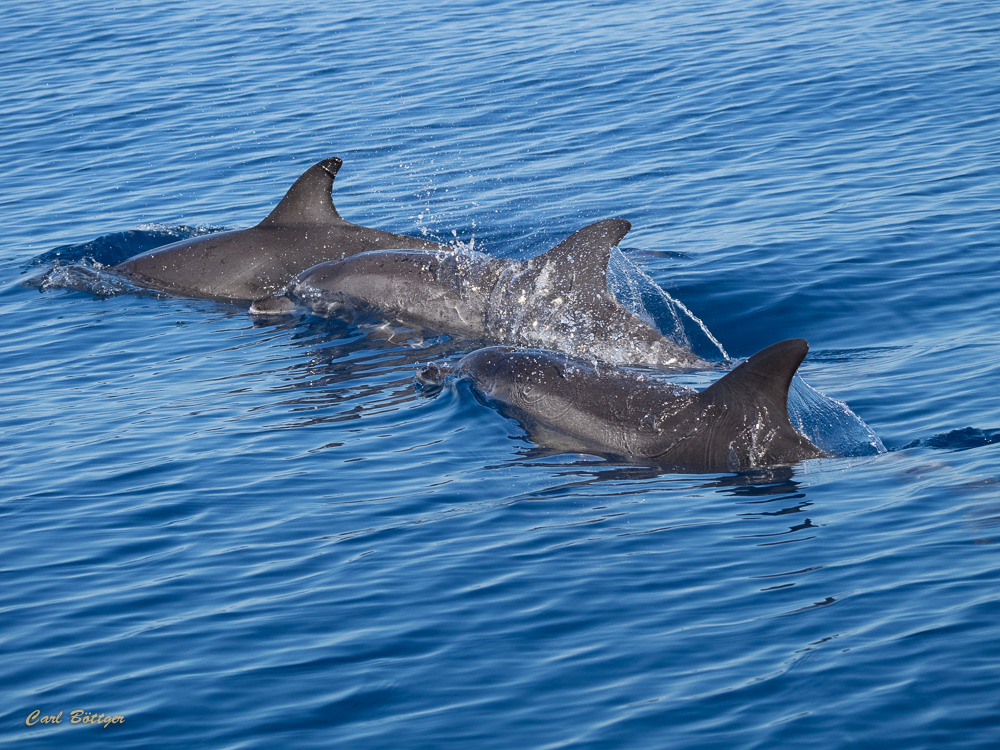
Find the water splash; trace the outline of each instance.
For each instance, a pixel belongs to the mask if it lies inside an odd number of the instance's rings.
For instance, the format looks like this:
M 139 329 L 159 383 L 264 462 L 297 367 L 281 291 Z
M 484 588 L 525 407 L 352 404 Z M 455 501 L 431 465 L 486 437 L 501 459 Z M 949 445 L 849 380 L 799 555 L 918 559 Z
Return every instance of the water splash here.
M 99 262 L 89 258 L 85 258 L 81 260 L 65 263 L 58 262 L 45 272 L 24 282 L 25 286 L 36 288 L 42 291 L 59 290 L 81 291 L 101 297 L 115 296 L 121 294 L 146 293 L 150 291 L 138 286 L 126 278 Z
M 23 285 L 45 291 L 61 289 L 84 292 L 103 297 L 125 294 L 152 294 L 168 296 L 137 285 L 133 280 L 114 271 L 112 267 L 126 259 L 155 248 L 201 235 L 219 232 L 222 227 L 195 227 L 146 224 L 130 230 L 108 233 L 86 243 L 59 246 L 31 260 L 27 268 L 45 267 L 45 271 L 26 280 Z
M 608 281 L 610 290 L 624 307 L 679 345 L 710 361 L 722 360 L 727 362 L 731 359 L 721 343 L 714 337 L 702 320 L 695 315 L 681 302 L 662 289 L 641 269 L 630 260 L 616 247 L 612 252 L 608 268 Z
M 886 448 L 876 433 L 844 403 L 823 394 L 810 386 L 799 376 L 794 376 L 789 392 L 788 409 L 790 421 L 797 430 L 822 450 L 832 455 L 843 456 L 858 456 L 873 455 L 885 452 Z
M 686 346 L 703 358 L 710 360 L 732 361 L 722 345 L 712 334 L 704 323 L 685 306 L 662 289 L 619 250 L 614 249 L 609 266 L 609 284 L 621 304 L 680 345 Z M 795 376 L 789 391 L 788 408 L 790 419 L 795 428 L 828 454 L 842 456 L 862 456 L 885 452 L 886 448 L 876 433 L 844 403 L 831 398 L 812 388 L 799 376 Z

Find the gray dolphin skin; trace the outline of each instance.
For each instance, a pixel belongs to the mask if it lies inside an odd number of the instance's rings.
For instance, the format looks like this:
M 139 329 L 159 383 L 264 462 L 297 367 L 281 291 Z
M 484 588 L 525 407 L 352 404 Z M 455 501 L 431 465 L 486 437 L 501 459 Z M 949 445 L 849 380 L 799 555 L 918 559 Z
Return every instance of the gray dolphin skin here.
M 794 429 L 788 418 L 787 397 L 792 378 L 808 351 L 807 341 L 796 339 L 779 342 L 755 354 L 700 393 L 632 370 L 598 365 L 556 352 L 498 347 L 477 350 L 463 358 L 453 370 L 458 377 L 470 381 L 474 391 L 523 424 L 537 441 L 558 449 L 623 457 L 653 464 L 696 470 L 739 470 L 790 463 L 827 455 Z M 445 371 L 430 365 L 417 377 L 425 383 L 442 383 Z
M 366 251 L 393 248 L 413 248 L 438 251 L 448 250 L 444 245 L 353 224 L 343 219 L 335 209 L 331 194 L 334 179 L 343 162 L 332 156 L 316 164 L 301 175 L 267 217 L 254 227 L 200 236 L 151 250 L 118 264 L 114 269 L 130 277 L 143 286 L 182 296 L 246 302 L 282 291 L 296 274 L 325 261 L 336 260 Z
M 543 254 L 526 262 L 492 257 L 479 252 L 463 251 L 446 254 L 416 250 L 382 251 L 356 255 L 337 262 L 321 264 L 300 274 L 290 285 L 285 297 L 256 300 L 250 312 L 260 314 L 288 312 L 294 301 L 322 314 L 361 310 L 441 332 L 489 342 L 556 349 L 606 362 L 647 364 L 680 368 L 703 368 L 710 364 L 667 338 L 623 307 L 608 288 L 607 269 L 611 251 L 632 227 L 625 219 L 609 219 L 586 226 Z

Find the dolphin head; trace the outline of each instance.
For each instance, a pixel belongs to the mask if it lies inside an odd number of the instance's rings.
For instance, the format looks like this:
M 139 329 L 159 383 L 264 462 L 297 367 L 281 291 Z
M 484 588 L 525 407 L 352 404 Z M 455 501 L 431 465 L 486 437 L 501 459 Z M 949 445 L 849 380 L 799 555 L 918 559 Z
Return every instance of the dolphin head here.
M 477 394 L 501 406 L 503 410 L 523 423 L 530 429 L 546 426 L 572 430 L 572 425 L 578 422 L 593 394 L 578 391 L 573 376 L 594 371 L 593 366 L 584 360 L 559 352 L 503 346 L 493 346 L 477 350 L 463 358 L 455 369 L 456 376 L 469 380 Z

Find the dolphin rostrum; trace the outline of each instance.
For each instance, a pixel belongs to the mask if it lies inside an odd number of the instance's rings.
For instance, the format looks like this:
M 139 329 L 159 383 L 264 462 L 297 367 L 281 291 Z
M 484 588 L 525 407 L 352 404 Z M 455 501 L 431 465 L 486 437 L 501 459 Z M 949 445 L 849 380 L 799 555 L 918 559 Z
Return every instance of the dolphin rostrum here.
M 441 251 L 448 249 L 441 244 L 352 224 L 343 219 L 335 209 L 331 194 L 334 178 L 342 164 L 342 159 L 331 157 L 317 163 L 301 175 L 267 217 L 254 227 L 199 236 L 148 251 L 125 261 L 114 267 L 143 286 L 185 296 L 246 302 L 282 291 L 296 274 L 325 261 L 336 260 L 365 251 L 392 248 L 414 248 Z
M 827 455 L 794 429 L 788 418 L 787 397 L 792 378 L 808 351 L 807 341 L 796 339 L 779 342 L 755 354 L 700 393 L 633 370 L 598 364 L 557 352 L 494 346 L 475 351 L 460 360 L 453 371 L 458 378 L 469 380 L 475 392 L 521 422 L 538 442 L 560 449 L 637 459 L 648 463 L 695 470 L 737 470 L 788 463 Z M 441 384 L 448 370 L 431 365 L 417 376 L 424 383 Z
M 321 314 L 360 309 L 409 324 L 477 340 L 556 349 L 606 362 L 651 364 L 679 368 L 706 367 L 708 363 L 677 344 L 627 310 L 608 289 L 607 269 L 611 251 L 632 227 L 625 219 L 608 219 L 584 227 L 548 251 L 526 262 L 493 257 L 479 252 L 463 251 L 447 254 L 416 250 L 385 251 L 365 253 L 311 268 L 293 280 L 284 296 L 254 301 L 252 314 L 289 313 L 298 302 Z

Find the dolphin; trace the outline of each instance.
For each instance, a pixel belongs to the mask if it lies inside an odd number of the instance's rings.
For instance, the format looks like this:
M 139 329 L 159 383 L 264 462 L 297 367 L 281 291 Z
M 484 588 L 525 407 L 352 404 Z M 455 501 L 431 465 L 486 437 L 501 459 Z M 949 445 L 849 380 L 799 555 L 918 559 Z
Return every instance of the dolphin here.
M 277 314 L 293 311 L 297 302 L 320 314 L 361 310 L 412 325 L 476 340 L 557 349 L 603 361 L 687 368 L 706 367 L 710 364 L 681 347 L 623 307 L 608 288 L 607 268 L 611 251 L 632 227 L 628 221 L 619 218 L 601 221 L 580 229 L 550 250 L 526 262 L 489 256 L 472 250 L 446 254 L 414 249 L 371 252 L 317 265 L 296 277 L 283 296 L 254 301 L 252 314 Z
M 784 464 L 827 455 L 794 429 L 787 413 L 788 390 L 794 374 L 808 352 L 808 343 L 801 339 L 784 340 L 757 353 L 699 393 L 634 370 L 592 363 L 583 359 L 551 351 L 492 346 L 469 353 L 454 366 L 454 379 L 469 381 L 475 393 L 522 423 L 537 441 L 560 449 L 621 457 L 653 464 L 691 470 L 738 470 Z M 425 384 L 441 384 L 447 376 L 447 369 L 433 365 L 423 368 L 417 379 Z
M 418 248 L 423 250 L 446 251 L 446 245 L 356 225 L 344 220 L 335 209 L 331 194 L 334 178 L 342 164 L 341 158 L 331 157 L 317 163 L 303 173 L 267 217 L 254 227 L 201 236 L 153 249 L 118 264 L 113 268 L 143 286 L 183 296 L 246 302 L 282 291 L 296 274 L 325 261 L 336 260 L 365 251 L 390 248 Z

